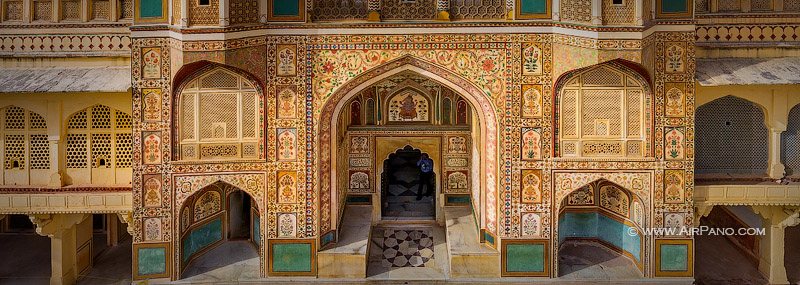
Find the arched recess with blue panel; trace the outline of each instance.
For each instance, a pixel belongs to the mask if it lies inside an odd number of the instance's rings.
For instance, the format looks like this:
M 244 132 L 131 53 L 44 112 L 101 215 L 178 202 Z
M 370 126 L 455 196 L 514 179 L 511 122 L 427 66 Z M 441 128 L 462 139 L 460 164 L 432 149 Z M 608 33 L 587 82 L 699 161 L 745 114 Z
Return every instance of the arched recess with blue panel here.
M 624 257 L 630 260 L 630 267 L 625 270 L 615 270 L 620 274 L 629 274 L 625 276 L 614 276 L 618 277 L 639 277 L 643 276 L 645 244 L 642 228 L 646 220 L 644 204 L 639 197 L 623 187 L 606 180 L 599 179 L 571 192 L 562 202 L 558 215 L 558 229 L 559 277 L 574 274 L 580 275 L 583 267 L 589 267 L 602 263 L 611 258 Z M 582 264 L 576 267 L 570 261 L 580 260 Z M 604 254 L 601 261 L 598 256 L 594 256 L 596 251 Z
M 261 214 L 256 202 L 249 194 L 234 186 L 223 182 L 217 182 L 205 187 L 188 198 L 181 207 L 179 219 L 180 239 L 179 247 L 180 269 L 181 278 L 187 278 L 205 273 L 211 269 L 221 267 L 235 263 L 243 267 L 244 272 L 241 276 L 258 278 L 261 272 L 260 255 L 262 245 L 260 224 Z M 225 251 L 225 259 L 214 253 L 215 250 Z

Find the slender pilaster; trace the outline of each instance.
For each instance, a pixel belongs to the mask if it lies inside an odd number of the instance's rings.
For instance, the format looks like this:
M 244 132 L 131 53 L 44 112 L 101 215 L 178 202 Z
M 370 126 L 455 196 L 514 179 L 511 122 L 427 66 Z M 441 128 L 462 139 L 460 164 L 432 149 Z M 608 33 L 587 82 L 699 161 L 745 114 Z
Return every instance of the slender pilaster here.
M 262 23 L 267 23 L 267 18 L 269 5 L 268 0 L 259 0 L 259 21 Z
M 560 0 L 552 0 L 552 20 L 555 21 L 560 21 Z
M 228 0 L 219 0 L 219 26 L 221 27 L 225 27 L 230 25 L 229 11 L 230 9 L 230 1 Z
M 603 6 L 602 0 L 592 0 L 591 15 L 591 23 L 592 25 L 596 25 L 598 26 L 603 24 L 602 13 L 602 4 Z
M 61 102 L 55 101 L 49 101 L 47 107 L 48 107 L 47 112 L 47 132 L 50 151 L 50 169 L 48 186 L 55 187 L 59 187 L 64 186 L 64 181 L 63 177 L 66 169 L 66 163 L 63 159 L 66 157 L 65 138 L 64 130 L 61 118 L 62 116 L 62 107 Z
M 437 0 L 436 5 L 437 12 L 436 16 L 436 20 L 441 21 L 450 21 L 450 16 L 449 12 L 450 4 L 450 0 Z
M 769 145 L 768 174 L 770 178 L 779 179 L 785 176 L 785 165 L 781 161 L 780 157 L 781 147 L 781 133 L 786 129 L 770 128 L 769 131 Z
M 763 218 L 763 224 L 766 230 L 766 235 L 760 239 L 759 260 L 759 271 L 763 273 L 768 280 L 770 284 L 789 284 L 784 261 L 784 249 L 785 227 L 794 226 L 800 223 L 799 213 L 797 209 L 790 210 L 780 206 L 752 206 L 752 209 Z
M 634 5 L 634 19 L 635 25 L 641 26 L 644 25 L 644 16 L 643 5 L 644 1 L 651 1 L 649 0 L 635 0 Z
M 368 0 L 367 5 L 368 13 L 367 20 L 377 22 L 381 21 L 380 17 L 381 5 L 381 1 L 379 0 Z

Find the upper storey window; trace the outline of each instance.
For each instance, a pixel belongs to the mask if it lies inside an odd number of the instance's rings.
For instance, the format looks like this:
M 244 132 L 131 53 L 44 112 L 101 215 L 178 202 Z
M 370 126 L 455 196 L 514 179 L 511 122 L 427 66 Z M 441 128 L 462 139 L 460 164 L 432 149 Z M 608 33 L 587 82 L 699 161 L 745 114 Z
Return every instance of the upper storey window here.
M 647 136 L 649 117 L 649 103 L 643 83 L 635 77 L 615 68 L 602 66 L 587 70 L 569 79 L 559 92 L 560 100 L 560 152 L 563 157 L 641 157 L 648 153 Z
M 256 89 L 248 80 L 239 75 L 221 68 L 217 68 L 207 72 L 187 83 L 180 92 L 179 131 L 181 153 L 181 159 L 187 160 L 196 159 L 222 159 L 259 158 L 259 143 L 262 133 L 259 129 L 260 123 L 258 116 L 260 108 L 260 98 Z

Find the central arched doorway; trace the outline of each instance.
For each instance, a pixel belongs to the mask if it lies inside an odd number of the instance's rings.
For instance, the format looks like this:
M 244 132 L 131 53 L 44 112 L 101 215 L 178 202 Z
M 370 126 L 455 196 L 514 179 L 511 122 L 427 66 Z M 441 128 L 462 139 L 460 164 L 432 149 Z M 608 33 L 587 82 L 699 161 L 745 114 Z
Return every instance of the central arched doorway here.
M 623 187 L 604 179 L 598 179 L 573 191 L 562 200 L 558 215 L 558 275 L 563 278 L 606 280 L 637 279 L 643 276 L 645 244 L 642 232 L 642 226 L 646 220 L 644 204 L 638 196 Z
M 232 185 L 220 181 L 204 187 L 186 199 L 181 207 L 179 224 L 180 230 L 179 252 L 180 262 L 180 277 L 195 281 L 203 281 L 208 278 L 218 278 L 217 274 L 225 274 L 223 280 L 256 279 L 260 278 L 260 249 L 262 245 L 260 231 L 260 212 L 255 199 L 246 192 Z M 217 269 L 225 267 L 230 268 L 231 264 L 238 269 L 212 273 Z
M 440 137 L 438 150 L 453 148 L 461 158 L 451 159 L 443 155 L 438 165 L 445 167 L 452 164 L 453 170 L 444 169 L 437 175 L 442 192 L 438 197 L 437 207 L 441 207 L 449 200 L 472 206 L 472 214 L 482 237 L 494 246 L 497 240 L 497 193 L 498 125 L 493 102 L 485 90 L 449 70 L 412 56 L 405 56 L 365 71 L 343 84 L 331 94 L 322 98 L 324 103 L 319 114 L 313 114 L 321 122 L 316 147 L 320 150 L 319 159 L 319 180 L 320 215 L 319 222 L 320 246 L 324 247 L 340 239 L 344 212 L 349 200 L 381 207 L 377 189 L 380 185 L 378 173 L 383 167 L 375 167 L 387 157 L 371 155 L 376 145 L 380 146 L 377 137 L 362 136 L 358 133 L 363 127 L 350 125 L 351 120 L 361 122 L 362 126 L 379 126 L 387 130 L 396 130 L 397 134 L 385 134 L 386 139 L 398 138 L 415 139 L 397 146 L 392 152 L 406 144 L 418 147 L 418 138 L 429 137 L 425 125 L 443 124 L 464 132 L 450 136 Z M 418 112 L 419 116 L 412 116 L 405 112 L 386 112 L 388 105 L 401 106 L 416 106 L 426 103 L 429 108 L 426 112 Z M 408 80 L 393 81 L 407 85 L 400 88 L 381 89 L 379 84 L 409 73 L 424 81 Z M 443 92 L 452 91 L 453 96 L 446 98 L 443 93 L 427 91 L 429 83 L 443 87 Z M 448 176 L 463 183 L 452 183 L 461 189 L 455 193 L 442 185 L 450 185 Z M 393 117 L 406 117 L 389 125 L 382 120 Z M 371 217 L 380 219 L 380 213 L 377 209 Z M 438 215 L 441 211 L 437 208 L 437 222 L 445 222 Z M 358 174 L 350 172 L 354 166 L 359 167 Z M 358 156 L 350 156 L 358 151 L 364 151 Z M 350 183 L 352 178 L 357 178 L 359 183 Z M 397 96 L 397 100 L 383 96 Z M 453 200 L 451 194 L 460 194 Z M 352 109 L 361 111 L 353 115 Z M 360 185 L 355 190 L 350 185 Z M 484 240 L 476 235 L 475 240 Z M 411 100 L 405 100 L 411 94 Z M 422 97 L 428 100 L 418 100 Z M 449 111 L 450 116 L 444 116 Z
M 359 229 L 370 225 L 370 230 L 355 238 L 351 219 L 336 220 L 342 225 L 338 234 L 339 240 L 370 239 L 366 276 L 380 278 L 407 274 L 445 277 L 447 270 L 446 209 L 460 207 L 473 220 L 468 224 L 479 224 L 483 200 L 481 185 L 487 174 L 481 167 L 485 162 L 483 117 L 473 103 L 457 89 L 420 70 L 399 70 L 354 90 L 349 97 L 342 98 L 328 136 L 323 131 L 320 138 L 321 143 L 328 138 L 334 147 L 327 148 L 325 143 L 320 144 L 323 149 L 330 149 L 332 166 L 329 173 L 324 162 L 321 167 L 322 181 L 327 181 L 326 173 L 330 174 L 331 187 L 337 189 L 339 214 L 348 217 L 370 217 Z M 476 230 L 474 235 L 463 237 L 479 244 L 481 238 Z
M 383 172 L 381 176 L 381 209 L 382 219 L 435 219 L 436 183 L 435 172 L 432 167 L 434 163 L 428 154 L 408 145 L 392 153 L 383 163 Z M 431 168 L 426 176 L 421 169 L 423 157 L 429 159 Z

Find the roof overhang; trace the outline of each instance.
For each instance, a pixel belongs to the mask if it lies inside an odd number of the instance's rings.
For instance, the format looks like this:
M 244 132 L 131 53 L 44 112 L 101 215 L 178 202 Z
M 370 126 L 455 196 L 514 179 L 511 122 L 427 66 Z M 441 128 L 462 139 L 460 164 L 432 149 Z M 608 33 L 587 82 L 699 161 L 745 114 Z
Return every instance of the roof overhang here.
M 73 68 L 65 67 L 43 68 L 5 68 L 0 71 L 0 93 L 41 93 L 64 92 L 127 92 L 131 87 L 131 67 L 87 67 Z
M 790 57 L 782 58 L 735 58 L 701 59 L 697 59 L 696 78 L 698 83 L 702 86 L 749 85 L 772 85 L 795 84 L 800 83 L 800 58 Z

